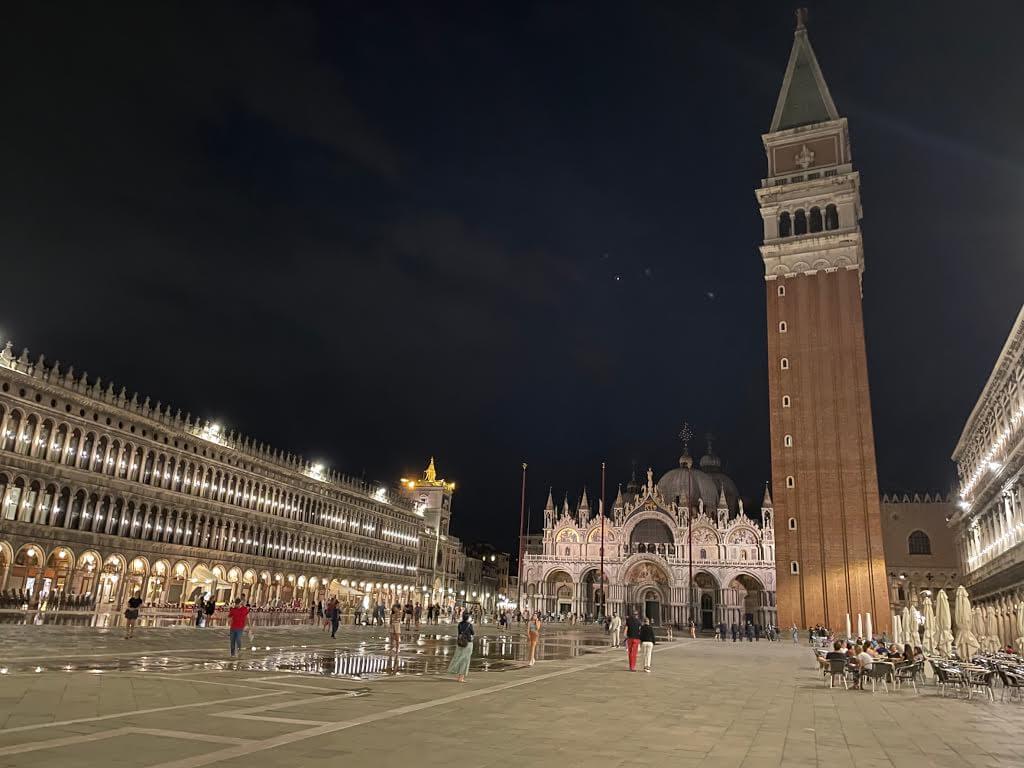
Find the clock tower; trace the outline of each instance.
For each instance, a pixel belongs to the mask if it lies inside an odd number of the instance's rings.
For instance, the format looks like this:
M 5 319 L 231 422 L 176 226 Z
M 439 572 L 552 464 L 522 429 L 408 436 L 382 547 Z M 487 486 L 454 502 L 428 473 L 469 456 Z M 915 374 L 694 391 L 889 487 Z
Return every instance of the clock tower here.
M 803 9 L 797 15 L 795 38 L 769 132 L 762 137 L 767 154 L 767 175 L 756 192 L 765 234 L 760 249 L 765 269 L 772 470 L 775 518 L 778 618 L 780 626 L 808 627 L 819 623 L 834 629 L 845 628 L 845 615 L 870 614 L 875 634 L 889 629 L 889 604 L 883 548 L 861 299 L 865 264 L 861 229 L 860 175 L 853 166 L 847 120 L 839 115 L 808 38 Z

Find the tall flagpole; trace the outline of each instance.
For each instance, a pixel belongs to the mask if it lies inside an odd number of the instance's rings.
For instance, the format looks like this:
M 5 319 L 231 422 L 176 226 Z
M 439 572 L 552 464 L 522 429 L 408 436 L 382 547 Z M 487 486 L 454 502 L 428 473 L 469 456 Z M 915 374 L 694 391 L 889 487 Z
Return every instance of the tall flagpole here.
M 523 580 L 524 528 L 526 477 L 527 463 L 523 461 L 522 466 L 521 497 L 521 508 L 519 534 L 518 577 L 518 592 L 517 607 L 521 612 L 523 608 L 522 604 Z
M 694 604 L 696 595 L 693 583 L 692 512 L 692 486 L 693 464 L 688 452 L 688 445 L 693 433 L 688 423 L 684 422 L 679 436 L 684 446 L 684 453 L 690 462 L 687 474 L 687 525 L 688 547 L 688 569 L 689 573 L 688 594 L 688 608 L 689 620 L 695 622 L 695 615 Z
M 604 539 L 605 533 L 605 474 L 606 464 L 602 461 L 601 468 L 601 501 L 600 499 L 601 531 L 600 560 L 601 590 L 601 613 L 599 618 L 603 619 L 606 615 L 607 599 L 605 579 L 604 557 L 605 553 Z

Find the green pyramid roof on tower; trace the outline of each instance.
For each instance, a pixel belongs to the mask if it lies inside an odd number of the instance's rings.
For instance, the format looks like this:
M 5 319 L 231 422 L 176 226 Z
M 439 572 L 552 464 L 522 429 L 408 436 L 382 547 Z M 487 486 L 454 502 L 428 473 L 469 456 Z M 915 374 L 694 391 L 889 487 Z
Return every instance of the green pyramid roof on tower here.
M 838 114 L 807 34 L 801 20 L 797 27 L 789 60 L 770 129 L 774 132 L 838 119 Z

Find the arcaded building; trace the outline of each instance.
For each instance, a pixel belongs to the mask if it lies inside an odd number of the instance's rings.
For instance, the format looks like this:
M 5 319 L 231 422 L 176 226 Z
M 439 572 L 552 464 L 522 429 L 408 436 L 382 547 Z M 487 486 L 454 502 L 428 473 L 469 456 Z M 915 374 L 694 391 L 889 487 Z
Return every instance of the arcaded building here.
M 967 420 L 952 456 L 956 464 L 960 486 L 958 508 L 950 521 L 962 570 L 962 577 L 974 603 L 996 613 L 1001 642 L 1015 644 L 1014 611 L 1024 599 L 1024 311 L 1023 307 L 1014 323 L 977 402 Z
M 860 176 L 853 163 L 849 128 L 832 99 L 800 14 L 791 53 L 769 132 L 762 136 L 769 168 L 756 193 L 765 235 L 761 250 L 766 288 L 772 480 L 778 524 L 776 534 L 778 617 L 782 625 L 843 627 L 846 615 L 871 614 L 876 632 L 889 631 L 889 610 L 862 310 L 861 291 L 865 266 L 861 222 Z
M 151 604 L 181 604 L 203 593 L 223 602 L 240 595 L 260 606 L 303 606 L 330 593 L 350 604 L 404 597 L 426 586 L 417 567 L 423 518 L 415 502 L 396 490 L 370 486 L 208 422 L 199 422 L 148 397 L 129 395 L 123 387 L 23 353 L 16 358 L 9 342 L 0 353 L 0 592 L 21 597 L 29 605 L 80 602 L 116 611 L 135 590 Z
M 722 471 L 721 462 L 709 449 L 696 469 L 687 452 L 655 483 L 653 470 L 647 470 L 646 483 L 632 482 L 618 491 L 609 517 L 592 508 L 586 490 L 573 509 L 566 498 L 558 509 L 550 492 L 545 506 L 542 552 L 526 550 L 523 567 L 525 607 L 532 610 L 594 617 L 617 611 L 621 617 L 631 610 L 650 617 L 655 624 L 685 625 L 692 617 L 701 628 L 709 629 L 721 622 L 732 623 L 776 624 L 774 512 L 768 488 L 764 490 L 761 510 L 748 516 L 733 480 Z M 601 576 L 601 542 L 604 546 L 604 591 Z

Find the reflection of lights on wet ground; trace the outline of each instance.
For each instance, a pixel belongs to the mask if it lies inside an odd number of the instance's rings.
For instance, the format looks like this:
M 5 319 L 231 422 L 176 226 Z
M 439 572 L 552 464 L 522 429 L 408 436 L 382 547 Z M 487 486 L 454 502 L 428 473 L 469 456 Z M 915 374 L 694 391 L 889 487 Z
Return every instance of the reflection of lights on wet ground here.
M 8 668 L 6 667 L 0 667 L 0 674 L 8 674 Z
M 41 673 L 43 670 L 43 668 L 39 666 L 38 666 L 33 670 L 37 673 Z

